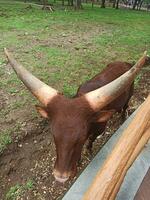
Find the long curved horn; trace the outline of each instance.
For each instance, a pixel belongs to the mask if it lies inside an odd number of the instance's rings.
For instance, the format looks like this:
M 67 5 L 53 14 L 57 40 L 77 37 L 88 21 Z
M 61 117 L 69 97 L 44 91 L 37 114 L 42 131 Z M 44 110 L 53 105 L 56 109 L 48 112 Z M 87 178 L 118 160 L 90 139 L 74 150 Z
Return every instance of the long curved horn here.
M 51 100 L 52 98 L 58 94 L 58 91 L 52 88 L 44 83 L 34 76 L 20 64 L 15 60 L 11 53 L 10 54 L 6 48 L 4 50 L 6 57 L 7 55 L 8 60 L 15 71 L 17 75 L 25 85 L 40 102 L 46 106 Z
M 120 95 L 122 94 L 126 87 L 127 88 L 132 83 L 135 77 L 145 63 L 148 58 L 149 60 L 149 55 L 148 57 L 146 50 L 143 55 L 131 69 L 110 83 L 100 88 L 95 90 L 88 93 L 83 96 L 88 102 L 93 110 L 97 111 L 98 110 L 102 108 L 108 104 Z

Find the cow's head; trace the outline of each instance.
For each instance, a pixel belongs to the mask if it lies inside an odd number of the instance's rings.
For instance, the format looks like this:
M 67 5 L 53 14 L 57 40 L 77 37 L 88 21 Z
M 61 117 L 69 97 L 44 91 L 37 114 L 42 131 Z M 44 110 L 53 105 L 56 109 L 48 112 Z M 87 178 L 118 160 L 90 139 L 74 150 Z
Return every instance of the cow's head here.
M 32 93 L 44 106 L 36 106 L 36 108 L 40 114 L 44 117 L 48 119 L 51 124 L 51 131 L 53 135 L 56 147 L 57 156 L 54 169 L 54 175 L 56 179 L 60 182 L 64 182 L 71 176 L 76 175 L 77 163 L 80 158 L 82 148 L 85 142 L 88 137 L 88 131 L 90 122 L 95 119 L 94 114 L 100 111 L 104 107 L 120 95 L 126 87 L 128 87 L 132 82 L 134 78 L 147 59 L 146 52 L 142 57 L 130 70 L 121 76 L 117 79 L 99 89 L 95 90 L 84 95 L 73 99 L 69 99 L 64 96 L 54 89 L 44 83 L 34 76 L 29 72 L 15 60 L 11 54 L 5 49 L 5 53 L 10 63 L 18 76 Z M 102 119 L 106 117 L 104 113 L 102 115 Z
M 89 115 L 92 114 L 92 110 L 90 110 L 87 102 L 78 98 L 74 99 L 70 99 L 66 98 L 62 95 L 56 95 L 53 99 L 46 107 L 36 106 L 37 109 L 43 117 L 45 117 L 50 121 L 51 132 L 53 135 L 56 147 L 57 156 L 54 169 L 54 176 L 59 182 L 63 182 L 67 180 L 70 176 L 74 176 L 76 174 L 77 164 L 80 158 L 82 148 L 85 142 L 88 137 L 88 129 Z

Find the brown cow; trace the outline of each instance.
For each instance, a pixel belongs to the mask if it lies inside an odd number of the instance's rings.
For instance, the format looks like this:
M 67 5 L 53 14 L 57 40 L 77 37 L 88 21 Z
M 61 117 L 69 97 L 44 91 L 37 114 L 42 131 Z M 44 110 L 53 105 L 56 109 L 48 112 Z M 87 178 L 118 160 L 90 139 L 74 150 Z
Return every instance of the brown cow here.
M 76 174 L 77 164 L 80 158 L 83 145 L 90 135 L 91 139 L 91 145 L 96 136 L 91 137 L 93 129 L 93 127 L 97 126 L 97 130 L 93 132 L 97 134 L 104 131 L 107 120 L 111 117 L 113 113 L 122 109 L 126 109 L 128 101 L 132 95 L 133 85 L 133 81 L 136 75 L 144 64 L 148 57 L 145 52 L 139 61 L 131 68 L 131 65 L 127 63 L 119 62 L 112 63 L 102 72 L 91 80 L 80 87 L 77 94 L 76 98 L 69 99 L 41 81 L 34 76 L 16 61 L 10 53 L 5 48 L 5 53 L 10 63 L 18 76 L 32 93 L 44 106 L 36 106 L 37 109 L 43 117 L 47 118 L 51 124 L 51 131 L 54 137 L 56 148 L 57 157 L 54 169 L 54 175 L 57 181 L 64 182 Z
M 128 106 L 128 102 L 133 94 L 134 84 L 133 82 L 123 93 L 109 104 L 100 110 L 100 112 L 94 114 L 95 119 L 93 123 L 90 124 L 89 135 L 89 143 L 87 147 L 91 152 L 92 147 L 92 143 L 94 142 L 98 135 L 102 134 L 104 132 L 107 122 L 115 112 L 121 112 L 122 114 L 122 121 L 124 121 L 125 117 L 126 110 Z M 107 65 L 105 69 L 90 80 L 80 86 L 77 92 L 76 98 L 78 96 L 79 96 L 83 95 L 89 92 L 97 89 L 109 83 L 117 78 L 130 69 L 133 66 L 129 63 L 123 62 L 114 62 Z

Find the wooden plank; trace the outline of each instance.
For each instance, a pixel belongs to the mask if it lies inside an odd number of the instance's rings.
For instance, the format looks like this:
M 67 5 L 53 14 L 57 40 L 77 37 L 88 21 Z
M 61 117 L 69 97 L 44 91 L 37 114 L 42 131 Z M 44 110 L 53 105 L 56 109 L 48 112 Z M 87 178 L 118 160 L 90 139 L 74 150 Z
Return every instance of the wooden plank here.
M 139 189 L 136 194 L 134 200 L 150 200 L 150 167 L 142 182 L 139 188 Z
M 134 150 L 140 141 L 142 137 L 142 140 L 142 141 L 146 142 L 145 138 L 143 141 L 142 135 L 143 136 L 145 132 L 150 126 L 150 95 L 145 102 L 142 105 L 137 114 L 127 129 L 126 129 L 106 161 L 105 162 L 103 166 L 99 171 L 91 186 L 88 191 L 84 194 L 83 200 L 114 200 L 117 193 L 121 183 L 129 167 L 133 162 L 135 158 L 134 153 L 133 155 Z M 120 177 L 122 177 L 118 188 L 117 184 L 120 179 Z M 150 138 L 150 134 L 148 134 L 148 138 Z M 140 148 L 144 147 L 140 144 Z M 115 193 L 114 195 L 114 191 L 115 189 Z
M 115 186 L 113 191 L 111 195 L 111 199 L 114 199 L 116 196 L 117 192 L 118 192 L 123 181 L 127 171 L 132 164 L 133 162 L 140 153 L 144 146 L 148 141 L 150 137 L 150 126 L 144 133 L 141 138 L 134 150 L 123 171 L 116 185 Z

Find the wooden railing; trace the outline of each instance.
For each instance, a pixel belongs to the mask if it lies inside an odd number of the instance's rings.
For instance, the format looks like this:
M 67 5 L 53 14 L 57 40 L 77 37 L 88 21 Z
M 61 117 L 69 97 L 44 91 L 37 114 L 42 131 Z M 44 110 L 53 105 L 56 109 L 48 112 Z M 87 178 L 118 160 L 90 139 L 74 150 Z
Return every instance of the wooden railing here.
M 85 194 L 83 198 L 83 200 L 113 200 L 115 199 L 118 192 L 126 174 L 129 168 L 132 164 L 143 148 L 144 146 L 150 138 L 150 94 L 149 96 L 141 106 L 137 112 L 136 116 L 134 118 L 122 135 L 109 156 L 108 157 L 104 163 L 102 167 L 98 172 L 94 180 L 89 188 Z

